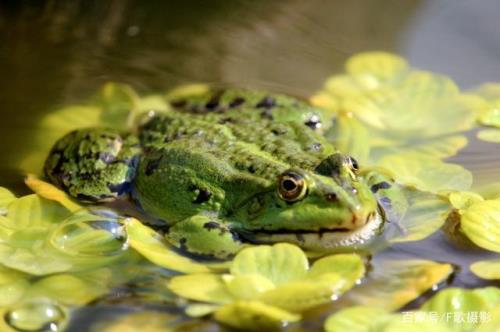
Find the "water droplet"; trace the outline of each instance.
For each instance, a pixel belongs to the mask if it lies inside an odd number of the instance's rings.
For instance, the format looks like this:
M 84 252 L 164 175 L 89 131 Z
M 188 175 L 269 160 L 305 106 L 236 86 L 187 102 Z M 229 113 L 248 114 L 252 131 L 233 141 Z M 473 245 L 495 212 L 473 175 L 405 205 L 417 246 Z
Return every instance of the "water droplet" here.
M 66 318 L 64 310 L 57 305 L 45 302 L 29 302 L 20 305 L 6 312 L 4 319 L 6 323 L 17 331 L 30 332 L 40 332 L 59 331 Z
M 122 254 L 128 247 L 127 241 L 128 237 L 125 228 L 125 222 L 126 218 L 119 217 L 114 212 L 107 210 L 100 210 L 96 211 L 76 213 L 65 220 L 53 233 L 51 237 L 51 242 L 53 246 L 67 254 L 78 256 L 113 256 Z

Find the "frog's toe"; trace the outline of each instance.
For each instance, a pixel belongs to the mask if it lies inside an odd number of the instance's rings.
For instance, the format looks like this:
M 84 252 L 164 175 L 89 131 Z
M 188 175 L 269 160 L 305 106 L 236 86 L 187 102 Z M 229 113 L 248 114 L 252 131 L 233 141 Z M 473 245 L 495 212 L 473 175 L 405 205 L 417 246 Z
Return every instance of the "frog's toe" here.
M 49 180 L 67 192 L 72 196 L 81 200 L 91 202 L 109 201 L 129 191 L 131 183 L 135 175 L 137 160 L 140 150 L 138 140 L 133 136 L 122 137 L 116 130 L 98 128 L 77 130 L 71 132 L 56 142 L 51 151 L 45 163 L 45 173 Z

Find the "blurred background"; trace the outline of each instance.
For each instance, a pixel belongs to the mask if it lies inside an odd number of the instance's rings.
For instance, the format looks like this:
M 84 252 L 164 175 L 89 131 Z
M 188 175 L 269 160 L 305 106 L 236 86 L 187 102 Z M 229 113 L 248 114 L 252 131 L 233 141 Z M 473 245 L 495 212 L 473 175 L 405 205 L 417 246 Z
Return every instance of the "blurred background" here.
M 104 83 L 111 80 L 127 83 L 142 92 L 161 92 L 180 83 L 205 82 L 267 89 L 305 97 L 320 88 L 326 77 L 342 70 L 343 62 L 352 54 L 367 50 L 383 50 L 398 53 L 409 59 L 412 65 L 451 76 L 462 88 L 472 88 L 483 82 L 500 80 L 500 2 L 495 0 L 357 0 L 345 1 L 335 0 L 225 1 L 221 0 L 147 1 L 134 0 L 10 1 L 2 0 L 0 7 L 0 185 L 21 189 L 23 174 L 15 167 L 17 159 L 27 150 L 33 129 L 40 117 L 61 105 L 81 101 L 93 93 Z M 477 179 L 484 182 L 498 175 L 500 151 L 497 145 L 474 142 L 456 160 L 478 174 Z

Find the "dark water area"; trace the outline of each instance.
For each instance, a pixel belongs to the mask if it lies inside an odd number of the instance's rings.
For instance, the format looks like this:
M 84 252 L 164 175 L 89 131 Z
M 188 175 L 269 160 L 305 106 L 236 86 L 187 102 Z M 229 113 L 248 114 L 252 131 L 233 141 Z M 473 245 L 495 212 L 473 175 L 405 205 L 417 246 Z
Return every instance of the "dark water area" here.
M 273 1 L 204 1 L 75 0 L 71 1 L 1 1 L 0 6 L 0 184 L 22 194 L 28 192 L 23 183 L 24 174 L 17 165 L 33 141 L 33 129 L 44 115 L 60 106 L 81 101 L 91 95 L 106 81 L 125 82 L 142 93 L 161 92 L 183 83 L 203 82 L 265 89 L 306 97 L 317 91 L 328 76 L 343 70 L 343 63 L 351 55 L 361 51 L 380 50 L 402 54 L 413 66 L 448 75 L 464 89 L 471 89 L 485 82 L 500 81 L 500 2 L 493 0 L 460 1 L 454 0 L 355 0 L 351 1 L 297 0 Z M 421 258 L 453 263 L 461 267 L 454 278 L 453 285 L 475 287 L 485 285 L 468 270 L 468 265 L 475 260 L 493 258 L 494 254 L 482 252 L 463 252 L 446 243 L 439 233 L 423 241 L 396 245 L 382 252 L 383 257 L 400 259 Z M 476 186 L 500 180 L 500 145 L 477 141 L 471 132 L 469 146 L 451 160 L 461 164 L 473 172 Z

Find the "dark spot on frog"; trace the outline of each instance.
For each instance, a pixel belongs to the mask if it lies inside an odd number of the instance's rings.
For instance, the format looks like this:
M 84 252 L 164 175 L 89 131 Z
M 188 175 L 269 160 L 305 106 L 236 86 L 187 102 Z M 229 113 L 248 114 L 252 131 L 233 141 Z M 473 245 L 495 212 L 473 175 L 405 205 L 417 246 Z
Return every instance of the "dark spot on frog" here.
M 159 158 L 151 160 L 148 161 L 145 167 L 145 175 L 149 176 L 153 174 L 154 172 L 158 167 L 161 161 L 162 157 L 161 155 Z
M 273 109 L 270 108 L 266 109 L 260 113 L 260 116 L 265 119 L 273 120 L 274 116 L 273 118 L 272 110 Z
M 204 203 L 205 202 L 209 200 L 212 194 L 211 193 L 211 192 L 205 189 L 196 189 L 198 190 L 198 194 L 193 203 L 198 204 Z
M 250 165 L 247 169 L 249 173 L 253 173 L 252 174 L 256 172 L 256 170 L 254 166 L 252 165 Z
M 221 227 L 220 224 L 214 221 L 208 221 L 210 222 L 206 222 L 203 226 L 203 228 L 208 229 L 206 230 L 219 229 Z
M 220 97 L 221 96 L 217 95 L 213 97 L 205 104 L 205 108 L 208 110 L 206 111 L 212 111 L 218 108 L 219 106 L 219 101 Z
M 256 104 L 256 108 L 272 108 L 272 107 L 276 106 L 276 104 L 275 99 L 269 96 L 266 96 L 260 101 Z
M 321 121 L 318 115 L 312 115 L 309 120 L 307 120 L 304 124 L 313 130 L 318 129 L 322 126 Z
M 175 100 L 170 103 L 174 108 L 181 108 L 185 106 L 186 106 L 187 102 L 188 101 L 184 100 L 180 99 L 182 100 Z
M 384 208 L 390 208 L 392 203 L 390 198 L 385 196 L 381 198 L 380 197 L 379 202 L 382 206 L 383 205 Z
M 329 194 L 325 194 L 327 195 L 325 196 L 327 200 L 331 202 L 335 202 L 339 200 L 338 199 L 337 194 L 333 193 L 327 193 Z
M 371 191 L 374 193 L 381 189 L 387 189 L 391 187 L 391 186 L 388 182 L 382 181 L 382 182 L 375 184 L 371 186 Z
M 229 105 L 229 108 L 235 108 L 241 105 L 245 102 L 245 99 L 242 97 L 237 97 L 231 101 Z
M 229 117 L 227 117 L 220 119 L 218 122 L 218 124 L 220 124 L 233 123 L 234 121 L 235 120 Z

